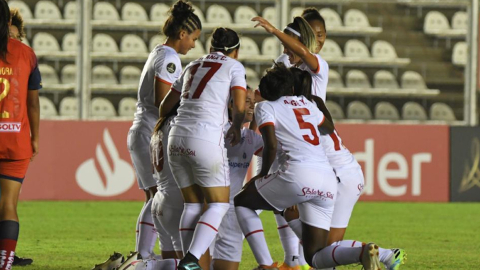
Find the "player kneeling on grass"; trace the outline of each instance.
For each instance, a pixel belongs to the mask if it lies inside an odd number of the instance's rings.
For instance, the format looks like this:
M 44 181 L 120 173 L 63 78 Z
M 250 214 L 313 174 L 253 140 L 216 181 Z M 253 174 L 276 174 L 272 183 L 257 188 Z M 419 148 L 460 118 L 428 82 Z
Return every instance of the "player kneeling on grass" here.
M 334 130 L 334 126 L 313 103 L 303 96 L 293 96 L 293 74 L 281 64 L 266 73 L 260 82 L 259 89 L 265 101 L 258 104 L 255 109 L 255 117 L 264 141 L 262 171 L 251 180 L 235 198 L 236 213 L 242 230 L 259 264 L 258 269 L 278 269 L 271 258 L 265 258 L 263 250 L 268 250 L 261 221 L 254 210 L 260 209 L 269 210 L 282 210 L 294 205 L 298 205 L 302 225 L 301 229 L 305 256 L 308 263 L 315 268 L 324 268 L 361 262 L 366 270 L 377 270 L 381 268 L 378 259 L 378 247 L 372 243 L 356 248 L 326 245 L 336 195 L 336 177 L 320 144 L 320 131 L 327 134 Z M 279 170 L 272 174 L 267 174 L 276 156 L 278 142 L 281 146 L 279 153 Z

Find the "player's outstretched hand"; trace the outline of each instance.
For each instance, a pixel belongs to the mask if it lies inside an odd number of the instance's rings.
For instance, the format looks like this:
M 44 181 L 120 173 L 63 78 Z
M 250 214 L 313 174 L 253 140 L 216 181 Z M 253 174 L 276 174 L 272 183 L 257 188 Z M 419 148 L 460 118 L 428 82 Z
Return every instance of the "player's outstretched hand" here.
M 273 25 L 269 24 L 271 23 L 262 17 L 258 16 L 251 19 L 253 20 L 250 21 L 254 21 L 258 23 L 254 26 L 255 28 L 259 26 L 263 27 L 268 33 L 273 33 L 276 29 Z
M 238 144 L 241 140 L 241 134 L 240 129 L 236 128 L 232 125 L 227 132 L 226 137 L 226 138 L 231 140 L 230 141 L 231 146 L 234 146 Z

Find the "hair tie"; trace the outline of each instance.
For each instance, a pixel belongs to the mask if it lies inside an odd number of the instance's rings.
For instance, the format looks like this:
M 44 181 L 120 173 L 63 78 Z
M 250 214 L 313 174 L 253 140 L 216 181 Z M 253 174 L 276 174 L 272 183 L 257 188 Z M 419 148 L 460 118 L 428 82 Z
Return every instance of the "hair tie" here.
M 301 34 L 297 31 L 292 28 L 287 26 L 285 29 L 286 30 L 290 31 L 290 32 L 299 37 L 301 37 Z
M 236 45 L 229 47 L 224 46 L 223 48 L 217 47 L 212 46 L 212 48 L 214 48 L 216 50 L 224 50 L 225 52 L 229 50 L 237 48 L 240 44 L 240 40 Z

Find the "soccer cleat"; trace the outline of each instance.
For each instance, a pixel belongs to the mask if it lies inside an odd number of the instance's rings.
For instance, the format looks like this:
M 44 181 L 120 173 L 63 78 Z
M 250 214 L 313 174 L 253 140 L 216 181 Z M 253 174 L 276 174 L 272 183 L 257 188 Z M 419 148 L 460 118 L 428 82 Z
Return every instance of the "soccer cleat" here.
M 33 263 L 33 260 L 29 258 L 21 258 L 15 255 L 14 256 L 14 260 L 12 265 L 15 266 L 24 266 L 29 265 Z
M 111 270 L 124 270 L 128 269 L 132 270 L 135 269 L 135 266 L 138 262 L 142 260 L 142 259 L 141 255 L 137 252 L 130 252 L 130 253 L 122 264 Z
M 406 252 L 402 249 L 395 248 L 390 250 L 394 253 L 392 253 L 391 257 L 388 261 L 388 263 L 385 263 L 385 266 L 387 270 L 396 270 L 400 269 L 400 265 L 403 264 L 405 264 L 406 258 Z
M 94 270 L 111 270 L 117 267 L 123 263 L 124 259 L 124 258 L 121 253 L 114 252 L 105 262 L 98 264 L 97 264 L 91 269 Z
M 291 266 L 287 265 L 289 264 L 283 263 L 277 268 L 280 270 L 301 270 L 301 267 L 297 265 L 298 266 Z M 309 267 L 308 269 L 310 269 Z
M 279 268 L 277 266 L 277 262 L 274 262 L 272 265 L 268 266 L 263 265 L 259 265 L 259 266 L 253 269 L 254 270 L 269 270 L 267 269 L 274 270 L 279 270 Z
M 362 247 L 361 259 L 361 263 L 363 266 L 365 270 L 381 270 L 381 267 L 378 255 L 379 255 L 379 251 L 377 245 L 373 243 L 368 243 Z
M 202 269 L 198 262 L 198 259 L 193 255 L 189 252 L 187 252 L 187 253 L 184 257 L 178 264 L 178 270 L 202 270 Z

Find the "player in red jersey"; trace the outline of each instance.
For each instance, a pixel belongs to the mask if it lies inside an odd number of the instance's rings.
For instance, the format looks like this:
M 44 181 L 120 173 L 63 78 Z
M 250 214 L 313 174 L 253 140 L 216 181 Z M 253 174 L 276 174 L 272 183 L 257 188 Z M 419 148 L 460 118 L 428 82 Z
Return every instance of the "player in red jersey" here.
M 39 136 L 39 104 L 38 91 L 41 87 L 41 80 L 35 55 L 31 48 L 14 39 L 9 38 L 9 27 L 11 23 L 10 10 L 5 0 L 0 0 L 0 187 L 1 191 L 0 204 L 0 270 L 11 269 L 13 262 L 19 231 L 18 215 L 16 210 L 20 189 L 30 161 L 38 154 Z

